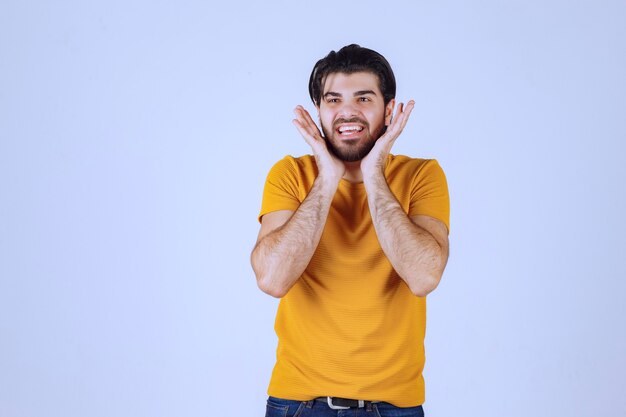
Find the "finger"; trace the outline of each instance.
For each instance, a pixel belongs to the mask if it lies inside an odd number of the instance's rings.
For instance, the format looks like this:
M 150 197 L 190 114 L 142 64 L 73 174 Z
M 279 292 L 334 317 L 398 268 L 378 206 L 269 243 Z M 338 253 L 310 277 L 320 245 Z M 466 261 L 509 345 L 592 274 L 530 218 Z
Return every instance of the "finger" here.
M 294 113 L 304 120 L 308 122 L 308 121 L 312 121 L 312 120 L 307 110 L 303 107 L 300 105 L 299 105 L 294 109 Z
M 407 123 L 411 113 L 414 107 L 415 103 L 413 100 L 410 100 L 404 108 L 403 110 L 401 123 L 400 128 L 401 132 L 403 130 Z
M 317 130 L 317 126 L 315 122 L 308 111 L 301 106 L 298 106 L 301 108 L 299 109 L 304 118 L 306 119 L 308 123 L 316 127 Z
M 401 102 L 399 102 L 395 110 L 395 112 L 391 125 L 392 127 L 397 126 L 401 119 L 403 114 L 404 104 Z
M 307 142 L 311 139 L 312 139 L 310 134 L 308 130 L 305 126 L 301 121 L 297 119 L 293 119 L 292 122 L 299 132 L 304 138 Z
M 321 138 L 321 134 L 316 124 L 313 120 L 308 112 L 301 106 L 297 106 L 294 111 L 298 119 L 309 131 L 313 136 L 317 136 Z
M 314 150 L 318 147 L 320 142 L 310 133 L 308 128 L 302 124 L 299 120 L 295 119 L 292 122 L 299 132 L 307 144 Z
M 314 130 L 310 123 L 299 108 L 294 111 L 296 118 L 295 120 L 297 120 L 301 129 L 309 135 L 313 136 L 314 134 Z
M 405 107 L 404 110 L 405 115 L 406 113 L 406 118 L 407 120 L 415 105 L 415 101 L 413 100 L 409 100 L 409 101 Z
M 309 125 L 306 120 L 302 120 L 301 118 L 297 118 L 293 120 L 294 125 L 295 125 L 303 136 L 307 136 L 314 140 L 315 137 L 315 129 Z
M 311 128 L 305 121 L 304 124 L 301 120 L 295 119 L 291 121 L 298 130 L 305 141 L 311 148 L 316 155 L 325 150 L 325 145 L 322 138 L 319 135 L 319 131 L 315 128 Z
M 392 117 L 391 123 L 388 127 L 387 132 L 390 136 L 394 136 L 395 131 L 396 131 L 399 124 L 401 123 L 403 114 L 403 103 L 399 102 Z
M 383 145 L 390 150 L 392 146 L 395 141 L 399 136 L 403 130 L 406 125 L 409 116 L 415 104 L 413 100 L 410 100 L 405 107 L 403 102 L 398 103 L 394 117 L 392 118 L 392 122 L 383 136 L 381 145 Z
M 403 103 L 400 103 L 399 105 L 397 117 L 395 121 L 397 123 L 392 126 L 394 130 L 398 132 L 398 134 L 403 130 L 406 125 L 411 112 L 413 110 L 415 102 L 412 100 L 410 100 L 405 107 Z

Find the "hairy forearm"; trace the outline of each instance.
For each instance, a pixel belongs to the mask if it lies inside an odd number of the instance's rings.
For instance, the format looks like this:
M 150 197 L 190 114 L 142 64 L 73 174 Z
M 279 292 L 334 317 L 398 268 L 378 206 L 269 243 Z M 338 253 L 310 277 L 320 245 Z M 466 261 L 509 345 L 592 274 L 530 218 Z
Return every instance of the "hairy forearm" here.
M 437 241 L 432 234 L 414 223 L 403 210 L 400 204 L 390 190 L 384 177 L 382 173 L 364 178 L 366 188 L 368 196 L 368 202 L 372 219 L 379 242 L 385 254 L 398 274 L 407 284 L 413 293 L 418 296 L 424 296 L 436 288 L 441 278 L 447 259 L 447 248 L 442 247 Z
M 302 274 L 310 261 L 319 243 L 326 221 L 332 200 L 338 185 L 338 181 L 326 181 L 319 177 L 315 181 L 308 195 L 286 223 L 259 239 L 251 255 L 251 263 L 256 275 L 259 287 L 265 292 L 276 297 L 283 297 Z

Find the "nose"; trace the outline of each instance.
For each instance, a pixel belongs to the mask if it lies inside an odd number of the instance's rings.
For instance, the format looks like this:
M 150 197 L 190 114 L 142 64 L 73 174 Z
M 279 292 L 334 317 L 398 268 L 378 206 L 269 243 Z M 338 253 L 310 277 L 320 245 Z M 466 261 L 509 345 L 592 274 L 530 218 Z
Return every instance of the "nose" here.
M 343 103 L 338 112 L 338 116 L 344 118 L 349 118 L 360 115 L 359 114 L 358 110 L 356 107 L 353 102 L 347 101 Z

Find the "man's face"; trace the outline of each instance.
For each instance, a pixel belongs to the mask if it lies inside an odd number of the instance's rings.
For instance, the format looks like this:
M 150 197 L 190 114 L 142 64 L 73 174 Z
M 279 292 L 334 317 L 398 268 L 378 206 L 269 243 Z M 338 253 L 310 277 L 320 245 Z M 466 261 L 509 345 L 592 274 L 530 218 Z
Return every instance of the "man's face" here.
M 386 127 L 390 122 L 395 100 L 391 100 L 385 107 L 383 96 L 379 88 L 378 76 L 369 72 L 358 72 L 353 74 L 337 73 L 332 73 L 327 76 L 324 82 L 322 95 L 318 109 L 321 126 L 329 150 L 339 159 L 346 162 L 358 161 L 365 157 L 372 149 L 376 141 L 383 133 Z

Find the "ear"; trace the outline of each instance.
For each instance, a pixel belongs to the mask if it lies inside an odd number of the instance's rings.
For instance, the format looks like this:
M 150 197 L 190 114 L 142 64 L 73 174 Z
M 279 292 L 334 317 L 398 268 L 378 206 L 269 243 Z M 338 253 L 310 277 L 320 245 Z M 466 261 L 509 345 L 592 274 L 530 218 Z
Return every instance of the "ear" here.
M 388 102 L 385 108 L 385 126 L 389 126 L 391 124 L 392 120 L 393 111 L 395 106 L 395 98 Z

